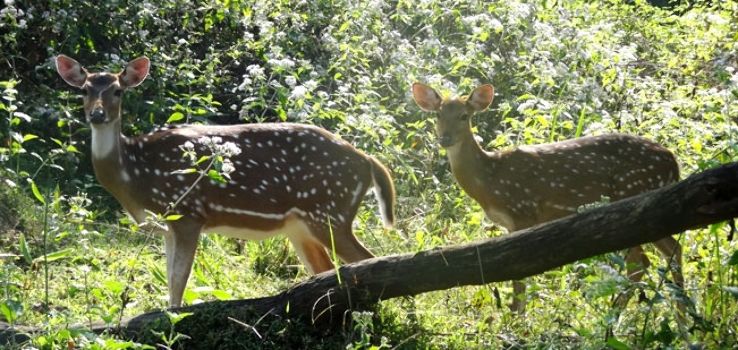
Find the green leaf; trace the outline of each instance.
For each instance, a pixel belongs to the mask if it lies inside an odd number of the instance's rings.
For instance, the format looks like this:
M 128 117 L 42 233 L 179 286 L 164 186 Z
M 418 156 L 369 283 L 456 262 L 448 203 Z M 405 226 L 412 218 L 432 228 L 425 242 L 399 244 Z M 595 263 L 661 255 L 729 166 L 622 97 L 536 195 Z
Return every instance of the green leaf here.
M 1 312 L 7 321 L 7 322 L 12 324 L 23 312 L 23 305 L 19 302 L 15 300 L 5 300 L 0 306 L 0 314 Z
M 175 112 L 173 113 L 172 113 L 166 122 L 166 123 L 170 123 L 178 121 L 184 119 L 184 114 L 180 112 Z
M 630 350 L 629 346 L 613 337 L 611 337 L 607 340 L 606 344 L 613 349 L 618 350 Z
M 18 242 L 19 250 L 21 254 L 21 255 L 26 262 L 26 263 L 31 264 L 32 260 L 29 247 L 27 242 L 23 233 L 22 232 L 19 236 Z
M 517 98 L 516 99 L 517 102 L 524 101 L 529 99 L 536 98 L 536 96 L 532 94 L 528 93 L 522 95 Z
M 730 266 L 738 266 L 738 250 L 736 250 L 732 255 L 727 264 Z
M 210 159 L 212 157 L 210 156 L 202 156 L 196 161 L 195 165 L 198 165 Z
M 345 31 L 350 27 L 351 23 L 352 22 L 347 21 L 343 23 L 342 23 L 338 30 L 338 33 L 341 33 Z
M 75 251 L 71 248 L 66 248 L 61 250 L 47 254 L 46 259 L 47 262 L 52 262 L 66 258 L 70 256 Z M 40 256 L 33 260 L 33 264 L 38 264 L 44 262 L 44 256 Z
M 21 112 L 14 112 L 12 116 L 17 117 L 22 119 L 26 122 L 30 122 L 31 121 L 31 117 L 25 113 Z
M 167 283 L 167 278 L 164 273 L 164 271 L 157 266 L 150 266 L 149 271 L 153 276 L 155 280 L 156 280 L 162 285 L 166 285 Z
M 103 283 L 103 287 L 104 286 L 106 290 L 115 295 L 119 294 L 123 291 L 125 287 L 124 283 L 117 280 L 108 280 L 104 282 Z
M 22 141 L 24 142 L 38 138 L 38 136 L 33 134 L 25 134 L 24 136 L 23 134 L 23 139 Z
M 233 299 L 233 296 L 229 293 L 225 291 L 217 289 L 215 290 L 213 290 L 211 294 L 216 298 L 219 300 L 228 300 Z
M 188 288 L 187 288 L 183 294 L 183 299 L 187 304 L 191 304 L 197 300 L 200 296 L 200 294 Z
M 702 152 L 703 146 L 701 140 L 697 139 L 693 139 L 691 142 L 691 145 L 695 152 L 699 154 L 700 153 Z
M 212 169 L 208 171 L 207 176 L 211 179 L 220 183 L 225 183 L 227 182 L 225 178 L 217 171 L 213 169 Z
M 577 125 L 574 137 L 577 138 L 581 136 L 583 131 L 586 118 L 585 110 L 583 107 L 580 111 L 577 123 Z
M 34 195 L 39 202 L 44 205 L 46 204 L 46 202 L 44 198 L 41 194 L 38 188 L 35 183 L 32 179 L 27 180 L 30 182 L 32 191 Z
M 165 218 L 166 221 L 176 221 L 183 217 L 183 215 L 178 214 L 174 214 L 166 217 Z
M 128 341 L 124 342 L 116 339 L 105 339 L 104 347 L 102 348 L 109 350 L 118 350 L 131 349 L 136 348 L 135 345 L 136 345 L 133 341 Z
M 197 169 L 193 168 L 189 168 L 187 169 L 183 169 L 177 170 L 170 172 L 173 174 L 189 174 L 197 172 Z

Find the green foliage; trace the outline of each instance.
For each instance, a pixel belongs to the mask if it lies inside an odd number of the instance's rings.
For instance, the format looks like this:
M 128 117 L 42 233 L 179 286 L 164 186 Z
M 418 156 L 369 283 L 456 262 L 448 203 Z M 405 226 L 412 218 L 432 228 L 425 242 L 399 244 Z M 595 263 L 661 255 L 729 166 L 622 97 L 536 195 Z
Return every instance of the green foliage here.
M 89 158 L 89 128 L 83 122 L 81 102 L 55 72 L 51 57 L 61 53 L 75 57 L 92 71 L 120 69 L 126 61 L 144 54 L 153 62 L 150 79 L 124 97 L 124 130 L 129 135 L 145 133 L 163 124 L 287 121 L 323 126 L 390 166 L 399 196 L 397 230 L 382 235 L 375 202 L 368 199 L 355 220 L 355 231 L 376 255 L 419 251 L 502 234 L 486 220 L 479 206 L 457 187 L 433 132 L 435 121 L 417 109 L 408 92 L 413 81 L 426 82 L 446 94 L 465 94 L 480 83 L 493 83 L 497 94 L 492 108 L 472 121 L 481 143 L 489 150 L 611 132 L 637 133 L 660 142 L 677 154 L 683 176 L 738 159 L 738 2 L 693 2 L 666 10 L 640 0 L 562 1 L 305 1 L 108 1 L 97 3 L 72 0 L 27 2 L 8 0 L 0 11 L 0 175 L 3 197 L 16 204 L 20 223 L 2 237 L 0 314 L 8 323 L 43 325 L 47 332 L 34 338 L 31 347 L 46 349 L 74 346 L 87 349 L 148 347 L 67 327 L 102 320 L 112 324 L 122 317 L 165 305 L 167 292 L 162 251 L 145 228 L 118 214 L 120 206 L 95 182 Z M 518 318 L 502 306 L 511 294 L 508 285 L 469 287 L 384 302 L 376 312 L 352 314 L 350 326 L 328 337 L 303 332 L 299 325 L 275 323 L 252 325 L 266 340 L 231 330 L 238 346 L 298 346 L 317 348 L 488 348 L 524 347 L 615 348 L 680 347 L 732 348 L 736 346 L 738 258 L 736 243 L 724 240 L 729 225 L 720 224 L 682 234 L 687 290 L 676 289 L 659 270 L 661 258 L 649 252 L 653 265 L 642 283 L 634 284 L 623 277 L 624 261 L 616 254 L 592 258 L 530 279 L 528 314 Z M 208 235 L 203 238 L 184 300 L 189 303 L 205 300 L 256 297 L 275 294 L 307 276 L 283 237 L 248 243 Z M 210 146 L 183 147 L 183 155 L 190 163 L 183 173 L 196 173 L 213 181 L 225 181 L 235 165 L 213 139 Z M 612 299 L 626 289 L 642 296 L 615 318 Z M 689 298 L 688 329 L 678 327 L 674 301 Z M 172 327 L 155 340 L 168 347 L 185 338 Z M 153 224 L 178 220 L 177 212 L 155 214 Z M 610 327 L 616 336 L 604 340 Z

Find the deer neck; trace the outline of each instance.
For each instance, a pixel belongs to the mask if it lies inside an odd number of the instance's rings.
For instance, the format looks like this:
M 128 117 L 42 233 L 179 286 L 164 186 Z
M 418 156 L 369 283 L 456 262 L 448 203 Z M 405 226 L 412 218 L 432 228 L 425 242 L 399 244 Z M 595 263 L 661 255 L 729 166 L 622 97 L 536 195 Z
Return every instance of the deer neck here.
M 108 123 L 98 124 L 91 124 L 92 138 L 91 153 L 94 161 L 107 161 L 113 158 L 119 157 L 121 154 L 121 140 L 123 137 L 121 133 L 121 123 L 119 118 L 116 120 Z
M 487 192 L 486 187 L 487 179 L 490 175 L 489 168 L 493 159 L 492 155 L 484 151 L 474 138 L 470 128 L 460 140 L 455 144 L 446 148 L 447 155 L 451 168 L 453 174 L 460 186 L 473 198 L 479 202 L 485 201 L 480 195 Z
M 124 137 L 121 132 L 121 126 L 120 119 L 108 123 L 91 125 L 92 135 L 91 151 L 93 166 L 96 177 L 102 186 L 121 202 L 126 209 L 130 209 L 128 203 L 131 203 L 130 192 L 127 188 L 131 186 L 131 178 L 128 173 L 126 165 L 127 159 L 124 155 Z

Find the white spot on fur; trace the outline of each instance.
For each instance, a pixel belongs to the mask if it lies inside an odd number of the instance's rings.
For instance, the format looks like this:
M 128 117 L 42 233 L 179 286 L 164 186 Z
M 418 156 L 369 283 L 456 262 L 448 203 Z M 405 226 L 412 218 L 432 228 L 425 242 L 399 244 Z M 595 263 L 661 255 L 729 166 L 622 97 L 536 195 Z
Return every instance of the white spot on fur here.
M 363 184 L 362 182 L 358 182 L 356 187 L 352 192 L 352 197 L 351 201 L 352 205 L 355 205 L 360 198 L 362 187 L 363 189 Z M 336 184 L 340 186 L 340 183 L 338 183 Z

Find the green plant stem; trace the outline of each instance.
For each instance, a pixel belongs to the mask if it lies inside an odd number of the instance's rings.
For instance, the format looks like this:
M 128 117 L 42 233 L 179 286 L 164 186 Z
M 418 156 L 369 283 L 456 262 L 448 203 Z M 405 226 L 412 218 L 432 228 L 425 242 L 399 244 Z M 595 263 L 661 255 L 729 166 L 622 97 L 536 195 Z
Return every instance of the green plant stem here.
M 336 252 L 334 236 L 334 233 L 332 227 L 331 220 L 330 216 L 326 215 L 327 216 L 331 243 L 331 249 L 332 263 L 333 263 L 339 285 L 342 284 L 341 279 L 341 277 L 338 269 L 339 267 L 338 260 Z
M 184 199 L 205 176 L 214 164 L 216 158 L 214 155 L 204 170 L 200 172 L 198 177 L 176 201 L 172 204 L 170 208 L 167 208 L 167 212 L 163 214 L 164 217 L 168 216 L 174 208 L 176 208 L 179 203 Z
M 44 280 L 44 292 L 45 308 L 49 309 L 49 283 L 48 258 L 47 240 L 48 232 L 48 217 L 49 207 L 48 200 L 45 200 L 44 203 L 43 231 L 42 240 L 43 240 Z M 49 199 L 49 194 L 47 189 L 46 198 Z

